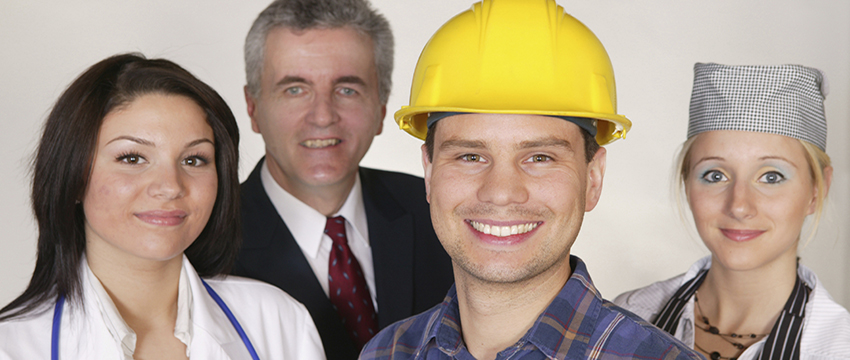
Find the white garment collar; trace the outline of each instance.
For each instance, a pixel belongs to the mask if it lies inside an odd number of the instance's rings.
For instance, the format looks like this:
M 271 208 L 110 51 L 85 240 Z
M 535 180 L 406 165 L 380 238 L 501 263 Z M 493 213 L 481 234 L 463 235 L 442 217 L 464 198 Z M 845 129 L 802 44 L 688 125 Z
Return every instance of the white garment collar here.
M 696 261 L 688 270 L 682 279 L 682 284 L 694 278 L 702 270 L 706 270 L 710 269 L 712 256 L 708 255 Z M 814 271 L 802 264 L 798 264 L 797 269 L 797 273 L 810 289 L 815 289 L 818 284 L 818 279 Z
M 694 313 L 693 309 L 694 305 L 694 297 L 691 297 L 685 307 L 680 320 L 679 328 L 677 332 L 677 339 L 681 336 L 684 338 L 683 342 L 690 347 L 694 348 Z M 811 305 L 816 295 L 819 290 L 817 276 L 812 270 L 802 264 L 798 264 L 797 269 L 797 274 L 806 284 L 812 291 L 812 295 L 806 308 L 807 314 L 804 321 L 809 322 L 813 316 L 811 313 Z M 708 255 L 700 259 L 693 264 L 682 278 L 681 285 L 697 276 L 700 271 L 710 269 L 712 256 Z M 748 347 L 743 353 L 738 356 L 738 359 L 754 359 L 758 357 L 765 345 L 766 337 Z M 803 341 L 805 342 L 805 332 Z
M 264 161 L 261 168 L 261 182 L 268 197 L 303 252 L 314 258 L 318 256 L 320 245 L 327 219 L 325 216 L 286 191 L 274 180 L 268 168 L 267 161 Z M 349 236 L 350 239 L 363 239 L 368 247 L 368 226 L 359 175 L 359 171 L 356 175 L 355 182 L 346 200 L 338 212 L 331 217 L 343 216 L 351 227 L 359 236 L 355 237 Z
M 123 319 L 114 303 L 99 280 L 90 268 L 84 255 L 81 264 L 85 278 L 84 284 L 95 296 L 86 298 L 85 301 L 94 301 L 96 309 L 100 312 L 105 325 L 115 342 L 121 344 L 121 349 L 125 360 L 133 360 L 137 338 L 135 333 Z M 185 344 L 187 351 L 186 355 L 190 358 L 190 346 L 193 334 L 192 323 L 192 296 L 186 268 L 187 258 L 183 255 L 179 282 L 178 286 L 177 317 L 174 332 L 175 337 Z

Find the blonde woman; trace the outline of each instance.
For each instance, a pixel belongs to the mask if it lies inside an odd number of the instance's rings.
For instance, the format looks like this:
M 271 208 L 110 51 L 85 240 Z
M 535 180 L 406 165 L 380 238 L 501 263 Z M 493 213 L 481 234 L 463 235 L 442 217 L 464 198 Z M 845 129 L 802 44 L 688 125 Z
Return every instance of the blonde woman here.
M 811 214 L 816 228 L 831 183 L 832 167 L 825 151 L 827 131 L 823 105 L 823 74 L 818 70 L 796 65 L 770 66 L 730 66 L 715 64 L 696 64 L 688 136 L 679 156 L 678 176 L 699 234 L 711 254 L 695 263 L 685 274 L 620 295 L 614 302 L 640 315 L 713 360 L 754 359 L 850 359 L 850 313 L 832 300 L 812 270 L 798 263 L 797 251 L 804 222 Z

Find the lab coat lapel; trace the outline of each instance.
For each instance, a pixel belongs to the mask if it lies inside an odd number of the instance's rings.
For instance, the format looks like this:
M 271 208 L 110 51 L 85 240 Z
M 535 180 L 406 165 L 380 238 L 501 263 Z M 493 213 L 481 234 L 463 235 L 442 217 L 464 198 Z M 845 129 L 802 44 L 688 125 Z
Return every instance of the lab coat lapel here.
M 187 271 L 193 298 L 192 320 L 194 328 L 193 338 L 191 346 L 191 357 L 202 359 L 216 359 L 251 360 L 250 354 L 233 326 L 223 311 L 205 289 L 199 277 L 188 261 L 184 259 L 184 265 Z M 236 304 L 226 304 L 233 311 Z M 221 356 L 226 353 L 226 357 Z

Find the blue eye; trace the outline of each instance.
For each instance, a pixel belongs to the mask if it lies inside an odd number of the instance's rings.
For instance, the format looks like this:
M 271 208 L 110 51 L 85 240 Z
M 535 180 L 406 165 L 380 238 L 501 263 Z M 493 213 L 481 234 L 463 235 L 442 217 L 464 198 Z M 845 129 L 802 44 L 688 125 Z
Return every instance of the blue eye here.
M 708 183 L 716 183 L 728 180 L 725 174 L 717 170 L 710 170 L 701 175 L 701 180 Z
M 342 95 L 349 96 L 356 94 L 356 92 L 354 89 L 345 87 L 347 88 L 340 88 L 339 91 Z
M 783 175 L 778 172 L 774 171 L 770 171 L 762 175 L 759 179 L 759 181 L 762 182 L 770 184 L 776 184 L 785 181 L 785 179 L 784 175 Z
M 297 95 L 302 93 L 303 91 L 304 90 L 300 87 L 298 86 L 294 86 L 284 90 L 287 94 L 292 95 Z

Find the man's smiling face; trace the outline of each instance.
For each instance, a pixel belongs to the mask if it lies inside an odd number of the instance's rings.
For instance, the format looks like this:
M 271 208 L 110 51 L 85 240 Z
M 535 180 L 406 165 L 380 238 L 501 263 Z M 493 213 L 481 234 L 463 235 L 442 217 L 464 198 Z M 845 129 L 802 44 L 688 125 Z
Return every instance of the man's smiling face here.
M 578 126 L 562 119 L 536 115 L 464 114 L 442 119 L 434 130 L 434 150 L 431 158 L 423 145 L 426 188 L 435 231 L 455 265 L 456 276 L 471 276 L 482 281 L 503 283 L 524 281 L 556 267 L 569 266 L 569 251 L 580 229 L 584 212 L 594 208 L 601 192 L 605 161 L 605 149 L 600 149 L 589 164 L 585 158 L 583 136 Z
M 250 94 L 246 94 L 253 130 L 262 134 L 266 146 L 267 162 L 271 174 L 282 187 L 297 197 L 302 190 L 344 183 L 353 184 L 360 161 L 370 147 L 373 137 L 381 132 L 385 107 L 380 103 L 377 74 L 372 40 L 352 29 L 343 27 L 326 29 L 320 28 L 296 32 L 286 28 L 274 29 L 267 35 L 259 96 L 255 99 Z

